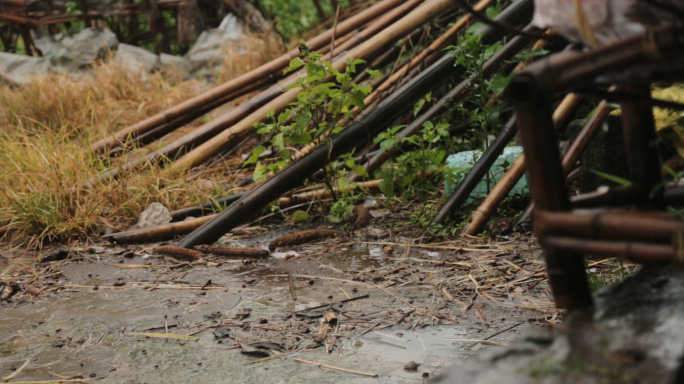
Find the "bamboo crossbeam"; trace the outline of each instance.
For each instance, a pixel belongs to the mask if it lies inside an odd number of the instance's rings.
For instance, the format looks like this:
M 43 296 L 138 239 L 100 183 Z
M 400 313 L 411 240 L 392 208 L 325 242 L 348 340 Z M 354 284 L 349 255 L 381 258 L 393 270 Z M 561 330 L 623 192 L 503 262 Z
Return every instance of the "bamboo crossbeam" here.
M 175 106 L 146 119 L 97 142 L 92 145 L 91 149 L 96 152 L 101 152 L 119 142 L 126 142 L 130 137 L 135 137 L 164 123 L 175 120 L 190 112 L 194 109 L 242 88 L 259 79 L 276 74 L 288 65 L 291 60 L 299 55 L 299 49 L 295 48 L 280 57 L 249 72 Z M 315 50 L 329 44 L 334 32 L 341 36 L 353 30 L 384 13 L 402 4 L 400 0 L 385 0 L 336 25 L 336 31 L 329 30 L 308 41 L 306 45 Z
M 572 254 L 581 255 L 587 254 L 598 256 L 619 258 L 638 263 L 645 264 L 660 264 L 674 262 L 680 265 L 684 264 L 684 261 L 673 246 L 668 245 L 641 243 L 630 241 L 616 242 L 581 239 L 576 238 L 553 236 L 547 236 L 539 240 L 542 245 L 551 249 L 555 249 L 572 252 Z
M 614 212 L 588 213 L 540 211 L 535 211 L 535 229 L 540 238 L 546 236 L 557 236 L 580 237 L 590 239 L 658 242 L 659 243 L 671 243 L 675 236 L 682 228 L 682 222 L 665 213 L 627 212 L 618 213 Z

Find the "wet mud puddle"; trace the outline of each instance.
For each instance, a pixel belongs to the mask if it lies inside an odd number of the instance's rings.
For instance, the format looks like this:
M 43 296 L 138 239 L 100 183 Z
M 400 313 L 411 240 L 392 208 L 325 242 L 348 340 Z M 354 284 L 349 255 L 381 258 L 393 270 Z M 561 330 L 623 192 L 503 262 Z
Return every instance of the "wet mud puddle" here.
M 130 259 L 119 256 L 94 256 L 60 266 L 64 284 L 60 291 L 46 298 L 2 308 L 0 312 L 0 378 L 15 375 L 9 382 L 74 378 L 87 382 L 125 383 L 258 382 L 290 383 L 365 382 L 417 383 L 427 381 L 435 372 L 491 348 L 507 343 L 527 328 L 544 323 L 550 313 L 520 308 L 480 298 L 467 283 L 457 285 L 455 281 L 484 281 L 476 264 L 444 264 L 453 259 L 444 253 L 437 258 L 417 249 L 404 257 L 389 256 L 382 245 L 329 245 L 297 248 L 294 256 L 251 263 L 221 261 L 188 267 L 171 267 L 162 260 L 143 259 L 139 254 Z

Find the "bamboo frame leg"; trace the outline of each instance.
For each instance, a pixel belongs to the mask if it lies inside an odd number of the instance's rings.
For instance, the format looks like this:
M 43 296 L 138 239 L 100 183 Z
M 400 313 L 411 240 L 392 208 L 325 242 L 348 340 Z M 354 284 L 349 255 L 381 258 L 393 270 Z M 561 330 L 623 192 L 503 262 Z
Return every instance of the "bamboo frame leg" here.
M 652 106 L 648 103 L 640 101 L 636 102 L 626 102 L 621 102 L 623 132 L 628 165 L 631 181 L 643 188 L 644 192 L 648 194 L 658 185 L 662 183 L 661 169 L 655 144 L 656 136 Z M 648 196 L 644 196 L 643 208 L 663 208 L 662 193 L 649 202 L 645 201 Z M 650 86 L 634 87 L 628 91 L 641 94 L 645 97 L 650 97 Z
M 570 211 L 570 205 L 565 186 L 565 178 L 563 174 L 554 126 L 551 106 L 537 87 L 535 76 L 523 73 L 515 77 L 509 86 L 509 90 L 515 109 L 520 134 L 523 144 L 527 167 L 527 176 L 532 196 L 539 210 L 558 211 Z M 584 261 L 581 255 L 572 252 L 555 250 L 546 248 L 546 257 L 547 271 L 556 306 L 562 308 L 571 309 L 584 307 L 592 305 L 592 299 L 585 272 Z

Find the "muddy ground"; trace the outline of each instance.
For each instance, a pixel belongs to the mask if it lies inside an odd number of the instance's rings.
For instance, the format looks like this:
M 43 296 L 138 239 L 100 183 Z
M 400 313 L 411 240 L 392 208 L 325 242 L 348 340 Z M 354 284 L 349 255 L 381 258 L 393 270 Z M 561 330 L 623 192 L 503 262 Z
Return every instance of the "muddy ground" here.
M 552 305 L 543 270 L 543 256 L 533 238 L 515 235 L 497 240 L 476 238 L 410 247 L 411 239 L 395 235 L 389 226 L 372 225 L 349 236 L 278 249 L 265 259 L 247 260 L 208 257 L 190 264 L 152 253 L 152 245 L 130 247 L 104 244 L 72 246 L 66 259 L 36 263 L 28 256 L 3 259 L 3 281 L 12 283 L 17 292 L 0 305 L 0 376 L 14 382 L 71 378 L 85 382 L 128 383 L 214 383 L 245 382 L 304 383 L 349 382 L 416 383 L 428 381 L 437 372 L 460 361 L 466 361 L 485 350 L 507 344 L 529 328 L 553 326 L 562 316 Z M 288 223 L 241 229 L 221 239 L 224 244 L 265 247 L 273 237 L 296 230 Z M 357 371 L 345 372 L 308 363 L 301 360 Z M 65 253 L 51 253 L 50 258 L 65 257 Z

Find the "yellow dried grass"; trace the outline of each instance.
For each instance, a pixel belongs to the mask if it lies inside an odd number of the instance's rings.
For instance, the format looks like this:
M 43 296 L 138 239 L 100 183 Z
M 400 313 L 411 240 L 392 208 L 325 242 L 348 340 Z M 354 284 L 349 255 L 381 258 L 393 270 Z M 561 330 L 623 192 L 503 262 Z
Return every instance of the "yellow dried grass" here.
M 116 159 L 100 159 L 88 150 L 93 141 L 193 96 L 208 87 L 197 81 L 177 81 L 178 76 L 158 73 L 137 74 L 129 72 L 120 64 L 112 62 L 98 66 L 78 81 L 63 75 L 50 75 L 37 77 L 24 87 L 12 89 L 0 86 L 0 240 L 23 238 L 28 245 L 38 246 L 47 241 L 66 241 L 93 235 L 105 227 L 125 230 L 151 202 L 158 201 L 173 210 L 224 195 L 227 181 L 223 175 L 202 174 L 203 178 L 189 182 L 182 178 L 170 178 L 162 167 L 152 167 L 127 173 L 118 180 L 109 180 L 87 188 L 85 182 L 109 167 L 122 165 L 127 156 Z

